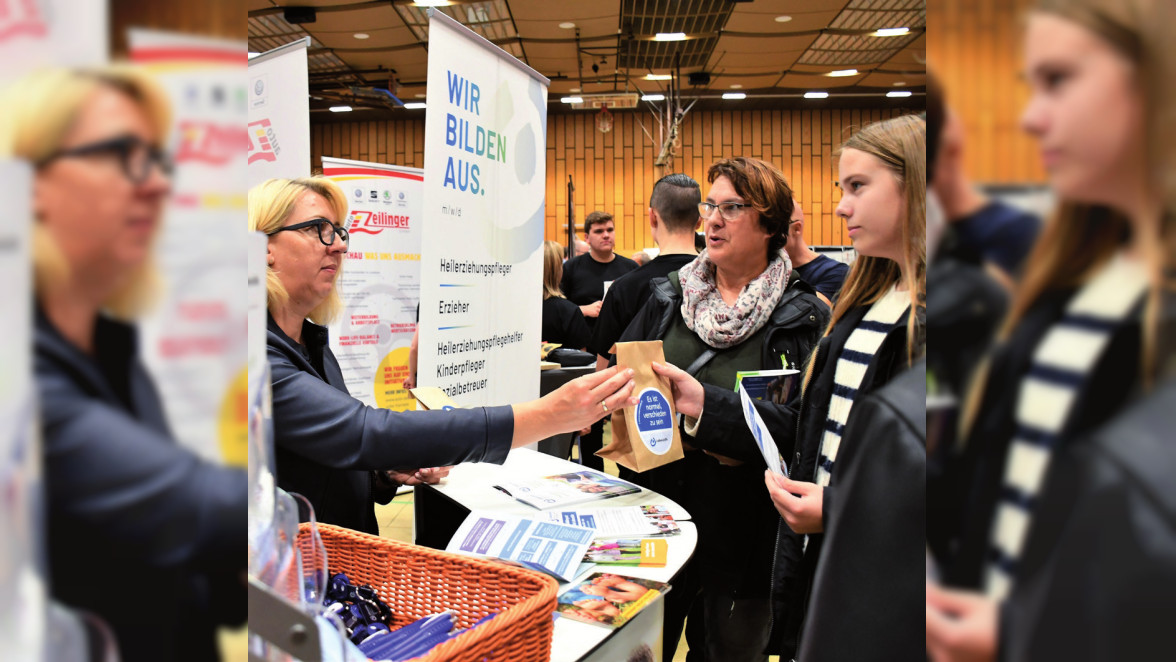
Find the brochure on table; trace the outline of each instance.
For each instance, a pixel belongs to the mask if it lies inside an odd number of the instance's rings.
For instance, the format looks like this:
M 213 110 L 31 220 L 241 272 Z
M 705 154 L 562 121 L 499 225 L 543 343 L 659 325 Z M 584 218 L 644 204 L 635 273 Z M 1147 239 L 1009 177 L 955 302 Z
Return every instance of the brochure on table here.
M 493 487 L 519 501 L 535 508 L 542 510 L 573 505 L 632 494 L 640 493 L 642 488 L 614 477 L 595 471 L 586 469 L 579 471 L 537 478 L 505 480 L 498 481 Z
M 648 567 L 666 567 L 668 560 L 668 542 L 662 538 L 651 538 L 647 539 L 597 539 L 593 541 L 585 558 L 584 562 L 604 565 Z
M 584 509 L 544 512 L 545 517 L 550 521 L 595 529 L 595 538 L 621 538 L 650 537 L 676 535 L 680 533 L 680 529 L 665 506 L 629 506 L 625 507 Z
M 484 511 L 474 510 L 457 530 L 446 549 L 448 551 L 495 558 L 549 574 L 565 583 L 591 569 L 591 564 L 580 564 L 595 533 L 594 529 Z
M 562 617 L 611 628 L 617 628 L 632 620 L 635 615 L 671 588 L 668 584 L 647 579 L 625 576 L 607 572 L 597 572 L 568 588 L 558 598 L 557 613 Z

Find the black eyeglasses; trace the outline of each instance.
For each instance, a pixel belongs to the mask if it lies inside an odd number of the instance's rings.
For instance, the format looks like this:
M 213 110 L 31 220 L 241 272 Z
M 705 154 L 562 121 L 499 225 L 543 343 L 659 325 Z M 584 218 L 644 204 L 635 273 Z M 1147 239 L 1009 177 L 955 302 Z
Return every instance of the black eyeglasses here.
M 739 216 L 743 208 L 749 208 L 754 206 L 747 203 L 724 202 L 716 204 L 708 202 L 702 202 L 698 204 L 698 209 L 700 216 L 704 219 L 709 219 L 713 214 L 715 209 L 718 209 L 723 219 L 729 221 L 733 220 Z
M 317 226 L 317 234 L 321 243 L 329 247 L 333 245 L 337 237 L 341 240 L 345 248 L 349 245 L 349 232 L 345 229 L 335 225 L 327 219 L 320 217 L 278 229 L 266 235 L 270 236 L 285 231 L 301 230 Z
M 124 173 L 131 182 L 137 185 L 141 184 L 150 177 L 152 167 L 157 165 L 166 177 L 173 173 L 173 164 L 168 154 L 156 146 L 147 143 L 137 136 L 128 135 L 57 151 L 40 161 L 39 165 L 43 166 L 57 159 L 71 157 L 83 157 L 110 154 L 118 157 Z

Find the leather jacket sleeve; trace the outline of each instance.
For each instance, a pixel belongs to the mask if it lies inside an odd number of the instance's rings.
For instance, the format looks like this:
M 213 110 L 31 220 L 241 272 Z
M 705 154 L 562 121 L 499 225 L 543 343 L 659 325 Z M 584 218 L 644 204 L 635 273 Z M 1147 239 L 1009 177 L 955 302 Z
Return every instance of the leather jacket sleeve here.
M 313 375 L 299 369 L 282 352 L 270 345 L 268 353 L 272 376 L 273 416 L 276 442 L 286 450 L 328 467 L 357 470 L 378 470 L 446 466 L 478 461 L 503 463 L 510 449 L 514 423 L 512 407 L 506 406 L 440 411 L 394 411 L 370 407 Z

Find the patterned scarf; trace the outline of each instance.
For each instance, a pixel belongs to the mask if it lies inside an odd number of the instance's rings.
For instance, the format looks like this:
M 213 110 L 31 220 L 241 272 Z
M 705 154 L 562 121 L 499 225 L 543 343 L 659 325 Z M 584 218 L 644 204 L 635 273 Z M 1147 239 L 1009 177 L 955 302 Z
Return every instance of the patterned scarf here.
M 777 256 L 772 259 L 765 270 L 743 288 L 734 306 L 727 306 L 716 287 L 716 268 L 705 249 L 694 260 L 678 272 L 683 293 L 682 316 L 688 328 L 710 347 L 722 349 L 738 345 L 755 333 L 766 324 L 785 290 L 792 271 L 791 261 L 782 247 Z

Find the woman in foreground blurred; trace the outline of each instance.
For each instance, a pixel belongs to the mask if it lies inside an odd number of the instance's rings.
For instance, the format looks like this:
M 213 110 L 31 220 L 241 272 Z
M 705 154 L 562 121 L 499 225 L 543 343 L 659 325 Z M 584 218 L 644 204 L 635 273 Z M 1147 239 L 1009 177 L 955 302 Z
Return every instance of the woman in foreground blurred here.
M 343 226 L 349 217 L 345 193 L 330 178 L 314 177 L 293 180 L 272 179 L 251 189 L 249 196 L 249 229 L 267 234 L 268 355 L 272 377 L 272 397 L 278 486 L 303 495 L 313 504 L 319 521 L 378 535 L 373 500 L 391 496 L 397 483 L 435 482 L 441 475 L 419 469 L 469 462 L 504 462 L 509 449 L 588 426 L 615 409 L 631 405 L 632 371 L 605 370 L 576 379 L 538 400 L 512 405 L 443 411 L 394 411 L 367 406 L 349 395 L 338 363 L 329 347 L 326 326 L 341 307 L 337 283 L 350 237 Z
M 927 582 L 926 644 L 933 660 L 994 660 L 999 649 L 1008 659 L 1153 659 L 1171 647 L 1166 638 L 1176 604 L 1176 542 L 1171 471 L 1176 462 L 1169 424 L 1125 425 L 1122 412 L 1132 410 L 1127 420 L 1146 421 L 1147 407 L 1137 405 L 1172 368 L 1170 339 L 1159 334 L 1173 310 L 1163 304 L 1176 264 L 1176 164 L 1174 160 L 1172 79 L 1176 72 L 1171 36 L 1172 4 L 1147 0 L 1038 0 L 1030 11 L 1025 32 L 1025 73 L 1032 93 L 1021 123 L 1037 140 L 1060 206 L 1035 248 L 998 345 L 965 413 L 966 445 L 954 479 L 964 486 L 952 520 L 928 523 L 928 530 L 954 541 L 940 555 L 943 583 L 967 590 L 945 589 Z M 1116 434 L 1089 434 L 1107 425 Z
M 134 320 L 149 304 L 156 276 L 150 258 L 170 187 L 168 158 L 162 149 L 170 128 L 169 108 L 162 88 L 134 68 L 112 68 L 87 71 L 46 71 L 18 80 L 0 102 L 0 157 L 19 157 L 35 165 L 32 226 L 35 276 L 35 377 L 39 395 L 47 504 L 49 580 L 54 599 L 96 614 L 111 625 L 123 660 L 218 660 L 216 626 L 245 620 L 242 543 L 246 534 L 246 478 L 244 470 L 212 465 L 177 444 L 168 428 L 162 404 L 139 358 Z

